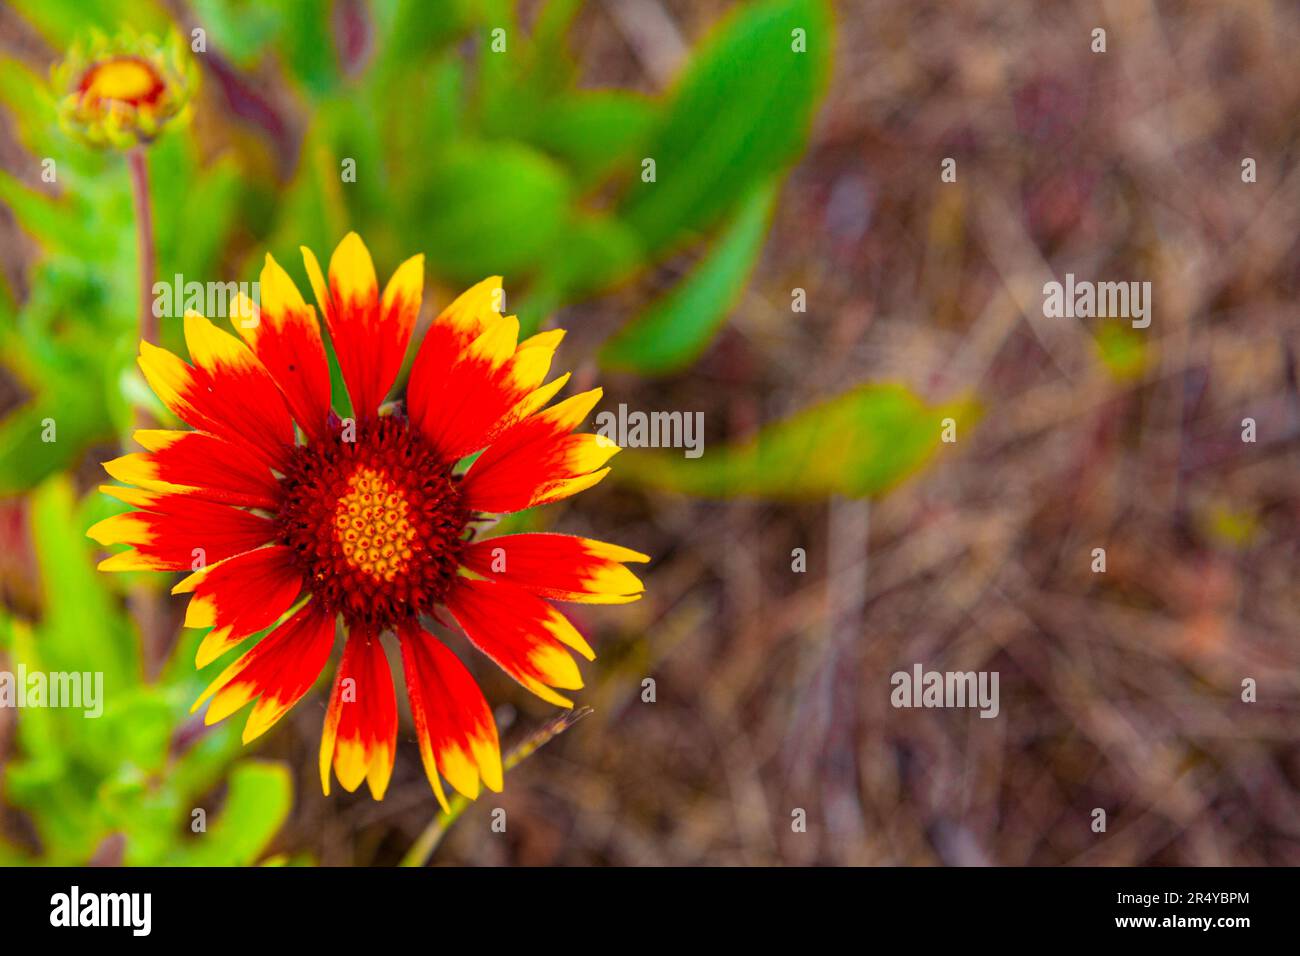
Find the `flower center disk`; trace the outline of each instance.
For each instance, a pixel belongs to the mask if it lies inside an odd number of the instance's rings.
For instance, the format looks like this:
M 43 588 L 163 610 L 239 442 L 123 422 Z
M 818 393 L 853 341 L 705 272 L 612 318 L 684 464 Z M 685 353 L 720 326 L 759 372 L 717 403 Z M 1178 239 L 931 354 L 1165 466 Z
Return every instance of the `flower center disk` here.
M 361 466 L 348 481 L 349 491 L 338 499 L 335 515 L 336 537 L 346 560 L 355 568 L 378 579 L 391 583 L 399 572 L 404 571 L 413 555 L 411 545 L 416 536 L 415 527 L 408 518 L 411 506 L 396 484 L 388 479 L 385 473 Z
M 329 610 L 342 614 L 348 624 L 378 631 L 429 612 L 444 599 L 458 571 L 469 516 L 450 466 L 439 461 L 422 437 L 393 415 L 357 427 L 355 441 L 347 441 L 339 428 L 326 442 L 296 447 L 281 482 L 282 497 L 278 517 L 283 542 L 291 548 L 312 592 Z

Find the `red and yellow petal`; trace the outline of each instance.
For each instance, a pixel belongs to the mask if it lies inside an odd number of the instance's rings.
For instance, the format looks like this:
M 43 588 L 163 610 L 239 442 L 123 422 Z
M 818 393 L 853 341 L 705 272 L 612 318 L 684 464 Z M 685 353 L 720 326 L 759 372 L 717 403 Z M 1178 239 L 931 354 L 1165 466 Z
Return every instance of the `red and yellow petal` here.
M 496 726 L 489 705 L 468 670 L 455 654 L 432 635 L 412 624 L 400 630 L 404 673 L 423 764 L 432 788 L 444 811 L 449 809 L 439 776 L 445 777 L 455 790 L 471 800 L 478 796 L 480 781 L 492 791 L 501 792 L 503 774 Z
M 469 452 L 457 452 L 468 443 L 472 452 L 488 423 L 483 420 L 493 413 L 485 404 L 500 405 L 504 371 L 514 355 L 518 342 L 519 325 L 516 317 L 501 317 L 465 346 L 435 379 L 424 368 L 418 378 L 413 375 L 408 392 L 408 410 L 413 423 L 439 452 L 444 460 L 454 460 Z M 509 402 L 497 412 L 495 418 L 501 417 L 514 402 Z
M 212 698 L 204 722 L 210 725 L 234 713 L 253 700 L 257 701 L 244 728 L 242 739 L 246 744 L 268 730 L 311 688 L 327 662 L 334 643 L 335 617 L 312 600 L 232 664 L 206 689 L 192 707 L 195 712 L 207 699 Z
M 491 443 L 503 430 L 549 401 L 569 376 L 540 389 L 564 332 L 560 330 L 543 331 L 518 344 L 518 319 L 497 312 L 505 298 L 500 277 L 489 277 L 461 295 L 437 317 L 427 332 L 412 368 L 407 397 L 408 415 L 447 460 L 456 460 Z
M 601 388 L 580 394 L 522 420 L 507 431 L 481 454 L 464 477 L 463 493 L 470 509 L 491 513 L 509 513 L 568 497 L 599 482 L 610 470 L 602 467 L 620 448 L 602 436 L 584 433 L 570 434 L 573 428 L 585 420 L 601 396 Z
M 485 332 L 505 321 L 500 308 L 505 299 L 501 276 L 493 276 L 484 280 L 462 293 L 436 317 L 427 330 L 411 370 L 408 405 L 416 401 L 445 376 L 469 346 Z
M 434 324 L 456 331 L 463 343 L 471 342 L 490 326 L 500 321 L 504 299 L 503 281 L 501 276 L 491 276 L 465 291 L 440 313 Z
M 147 570 L 192 570 L 259 547 L 276 538 L 276 527 L 272 521 L 248 511 L 200 500 L 184 494 L 171 494 L 101 485 L 101 490 L 142 509 L 106 518 L 88 529 L 87 535 L 102 545 L 127 544 L 135 549 L 114 554 L 100 563 L 97 568 L 106 571 Z
M 246 449 L 271 466 L 278 464 L 294 441 L 293 421 L 269 373 L 246 345 L 192 311 L 185 316 L 185 333 L 193 368 L 169 352 L 142 340 L 138 362 L 151 387 L 167 407 L 188 423 Z
M 212 629 L 197 650 L 196 667 L 204 667 L 252 634 L 274 624 L 291 606 L 298 597 L 303 585 L 302 576 L 293 562 L 291 549 L 281 544 L 246 552 L 208 566 L 179 582 L 172 590 L 172 594 L 193 593 L 185 616 L 185 627 Z
M 194 497 L 214 502 L 268 509 L 275 508 L 279 494 L 278 482 L 266 464 L 239 446 L 203 432 L 164 430 L 137 430 L 134 439 L 148 450 L 144 453 L 131 453 L 104 463 L 105 470 L 116 480 L 150 490 L 176 493 L 187 492 Z
M 582 603 L 609 604 L 627 603 L 639 599 L 645 589 L 642 583 L 623 562 L 647 562 L 649 557 L 633 550 L 581 537 L 547 533 L 522 533 L 478 540 L 469 545 L 464 554 L 464 566 L 480 576 L 510 582 L 543 598 Z
M 320 308 L 324 314 L 340 366 L 358 420 L 373 417 L 397 378 L 420 307 L 423 291 L 423 254 L 407 259 L 392 276 L 381 297 L 371 256 L 359 236 L 352 231 L 339 243 L 330 260 L 328 282 L 322 274 L 318 261 L 309 249 L 302 247 L 305 266 Z
M 426 374 L 414 380 L 407 399 L 414 423 L 447 462 L 457 460 L 487 445 L 531 410 L 527 398 L 534 397 L 533 407 L 540 407 L 548 398 L 537 401 L 536 394 L 550 368 L 554 353 L 564 334 L 561 329 L 541 333 L 517 344 L 519 325 L 515 316 L 506 316 L 488 326 L 477 338 L 470 342 L 441 377 L 434 379 Z
M 394 766 L 398 720 L 394 688 L 387 658 L 378 636 L 353 629 L 347 640 L 332 692 L 322 734 L 319 767 L 323 792 L 329 795 L 331 763 L 341 785 L 349 792 L 354 792 L 365 779 L 375 800 L 382 800 Z
M 299 425 L 311 440 L 322 440 L 327 436 L 330 417 L 330 376 L 324 344 L 314 310 L 305 301 L 288 273 L 268 253 L 260 277 L 260 309 L 241 294 L 232 310 L 232 323 L 274 379 Z
M 447 393 L 446 383 L 453 370 L 464 358 L 471 345 L 488 331 L 504 326 L 507 331 L 510 327 L 498 309 L 504 300 L 501 277 L 494 276 L 484 280 L 462 294 L 437 316 L 426 332 L 412 366 L 406 396 L 407 412 L 413 422 L 428 434 L 438 434 L 440 424 L 446 417 L 437 406 L 438 399 Z
M 567 649 L 572 649 L 591 661 L 595 653 L 568 619 L 544 600 L 515 585 L 499 581 L 484 581 L 461 577 L 454 585 L 445 602 L 448 609 L 473 643 L 513 678 L 543 699 L 562 707 L 572 707 L 572 701 L 556 693 L 554 689 L 575 690 L 584 686 L 577 666 Z

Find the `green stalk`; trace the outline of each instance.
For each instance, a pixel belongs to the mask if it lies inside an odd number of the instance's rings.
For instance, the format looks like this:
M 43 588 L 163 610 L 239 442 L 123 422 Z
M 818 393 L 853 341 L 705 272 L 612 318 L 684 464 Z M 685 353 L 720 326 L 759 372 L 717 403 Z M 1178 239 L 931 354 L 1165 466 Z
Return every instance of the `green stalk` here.
M 158 345 L 159 325 L 153 310 L 153 294 L 155 259 L 152 206 L 150 198 L 146 149 L 145 145 L 137 145 L 126 153 L 131 180 L 136 222 L 140 298 L 138 331 L 141 339 Z M 146 679 L 151 679 L 160 667 L 163 650 L 163 604 L 157 592 L 147 584 L 139 584 L 132 589 L 129 602 L 141 635 L 142 647 L 142 661 Z M 143 408 L 137 408 L 133 416 L 135 428 L 148 428 L 154 425 L 151 414 Z
M 158 323 L 152 307 L 154 276 L 154 242 L 152 209 L 149 191 L 148 170 L 145 147 L 137 145 L 126 154 L 130 171 L 136 218 L 140 292 L 140 317 L 139 330 L 141 338 L 158 345 Z

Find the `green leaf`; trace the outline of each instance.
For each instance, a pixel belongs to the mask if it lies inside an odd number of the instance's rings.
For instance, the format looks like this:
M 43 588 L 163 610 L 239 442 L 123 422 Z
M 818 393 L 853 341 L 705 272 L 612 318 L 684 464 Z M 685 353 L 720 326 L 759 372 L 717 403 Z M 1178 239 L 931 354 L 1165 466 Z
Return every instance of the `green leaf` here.
M 944 417 L 954 418 L 959 428 L 976 417 L 975 405 L 967 400 L 936 407 L 928 406 L 901 384 L 864 385 L 766 427 L 748 441 L 715 449 L 704 446 L 701 457 L 687 459 L 680 450 L 642 450 L 625 452 L 613 473 L 621 479 L 663 490 L 708 497 L 743 495 L 787 499 L 820 497 L 833 494 L 859 497 L 883 493 L 919 469 L 940 443 Z
M 83 742 L 80 735 L 92 721 L 83 718 L 81 713 L 60 708 L 24 708 L 18 723 L 18 739 L 23 757 L 10 760 L 5 769 L 5 794 L 8 802 L 29 812 L 44 851 L 43 861 L 51 865 L 83 863 L 103 836 L 102 820 L 94 799 L 99 780 L 79 759 Z M 25 623 L 14 621 L 11 669 L 18 673 L 24 666 L 29 673 L 56 670 L 43 655 L 47 648 L 44 636 L 35 634 Z
M 205 165 L 200 162 L 197 149 L 191 141 L 180 135 L 160 139 L 149 151 L 149 169 L 154 210 L 154 225 L 158 257 L 155 280 L 170 283 L 176 274 L 199 281 L 222 281 L 239 277 L 220 274 L 222 254 L 233 230 L 248 228 L 243 213 L 244 184 L 234 157 L 227 154 Z M 203 223 L 203 229 L 194 228 L 194 223 Z M 221 316 L 207 316 L 215 321 Z
M 373 83 L 366 93 L 367 98 L 363 105 L 382 120 L 381 146 L 385 164 L 385 177 L 379 186 L 387 192 L 401 197 L 413 194 L 421 183 L 431 158 L 437 156 L 446 145 L 459 141 L 464 135 L 466 107 L 466 67 L 462 60 L 452 54 L 443 54 L 413 74 L 408 69 Z M 392 110 L 391 103 L 408 98 L 426 105 L 414 113 Z
M 1107 321 L 1098 327 L 1095 337 L 1095 345 L 1100 358 L 1114 379 L 1120 382 L 1131 382 L 1141 379 L 1148 367 L 1149 359 L 1145 337 L 1133 329 L 1130 324 L 1113 321 Z
M 186 802 L 166 781 L 147 775 L 133 766 L 124 765 L 120 770 L 106 779 L 95 796 L 96 809 L 104 817 L 103 830 L 107 832 L 124 834 L 124 863 L 128 866 L 159 865 L 179 840 L 177 822 L 185 811 Z
M 571 85 L 577 73 L 577 66 L 568 48 L 568 34 L 584 0 L 546 0 L 536 14 L 527 52 L 529 60 L 528 81 L 541 89 L 554 90 Z
M 510 299 L 509 309 L 514 312 L 519 320 L 521 338 L 533 335 L 539 330 L 543 321 L 554 314 L 563 305 L 563 296 L 560 288 L 546 277 L 531 284 L 523 296 Z
M 90 441 L 111 434 L 111 426 L 101 401 L 97 403 L 93 391 L 67 388 L 58 390 L 13 412 L 0 423 L 0 494 L 13 494 L 29 489 L 57 471 L 72 466 Z M 44 441 L 51 421 L 58 440 Z
M 707 347 L 745 287 L 762 250 L 777 191 L 775 184 L 765 184 L 743 203 L 737 215 L 687 279 L 627 325 L 604 346 L 600 360 L 606 367 L 649 375 L 668 374 L 692 363 Z
M 152 33 L 157 36 L 164 35 L 169 26 L 169 18 L 162 4 L 154 2 L 142 3 L 137 0 L 11 0 L 17 12 L 39 30 L 54 47 L 65 47 L 94 29 L 110 35 L 127 25 L 141 33 Z
M 230 773 L 228 791 L 220 816 L 209 824 L 207 832 L 199 834 L 196 840 L 174 854 L 168 865 L 201 866 L 250 866 L 266 849 L 287 818 L 292 805 L 292 784 L 288 768 L 284 764 L 252 760 L 235 764 Z
M 244 751 L 240 736 L 242 729 L 237 721 L 224 721 L 217 725 L 198 731 L 196 740 L 174 759 L 166 771 L 168 783 L 180 793 L 188 795 L 202 794 L 216 785 L 231 762 Z M 201 687 L 197 690 L 185 693 L 180 709 L 184 713 L 201 691 Z M 189 653 L 185 662 L 193 675 L 193 654 Z M 192 722 L 201 723 L 202 716 L 190 718 Z M 178 725 L 178 732 L 185 732 L 182 725 Z
M 237 67 L 251 71 L 275 41 L 277 33 L 284 29 L 281 15 L 269 5 L 247 0 L 190 0 L 196 20 L 206 31 L 209 48 L 218 50 Z
M 639 94 L 619 90 L 573 91 L 545 105 L 522 132 L 516 128 L 516 134 L 567 164 L 576 180 L 584 184 L 597 181 L 618 166 L 633 167 L 629 161 L 643 146 L 659 115 L 653 102 Z
M 430 172 L 421 193 L 413 204 L 424 233 L 431 270 L 449 280 L 470 284 L 492 274 L 514 275 L 532 268 L 549 250 L 568 217 L 571 191 L 568 179 L 554 162 L 526 146 L 504 143 L 463 143 L 450 150 Z
M 0 100 L 18 128 L 19 138 L 30 154 L 22 158 L 38 170 L 45 172 L 38 164 L 45 158 L 56 158 L 56 170 L 58 165 L 55 147 L 66 145 L 69 140 L 57 124 L 55 96 L 46 76 L 32 70 L 22 63 L 0 56 Z
M 382 57 L 375 65 L 377 69 L 391 69 L 399 73 L 414 60 L 440 50 L 465 32 L 472 21 L 472 3 L 468 0 L 399 0 L 389 28 L 385 32 Z
M 107 694 L 119 694 L 139 681 L 139 655 L 133 628 L 116 612 L 116 603 L 108 591 L 109 577 L 94 570 L 93 543 L 88 539 L 75 506 L 71 482 L 66 476 L 55 477 L 38 488 L 31 496 L 32 533 L 45 594 L 40 646 L 43 666 L 54 671 L 102 671 Z
M 312 95 L 322 97 L 329 95 L 341 81 L 339 55 L 333 28 L 333 3 L 328 0 L 298 0 L 282 9 L 285 17 L 281 24 L 277 40 L 278 49 L 292 71 Z
M 0 201 L 10 207 L 21 224 L 42 241 L 50 240 L 71 251 L 90 255 L 95 243 L 92 224 L 85 222 L 85 211 L 72 201 L 60 201 L 26 187 L 7 172 L 0 170 Z
M 623 214 L 652 250 L 673 244 L 692 232 L 704 230 L 762 181 L 793 160 L 806 142 L 815 104 L 827 78 L 833 39 L 829 13 L 821 0 L 770 0 L 740 9 L 691 61 L 669 105 L 664 123 L 646 144 L 645 155 L 656 163 L 655 182 L 636 180 L 624 200 Z M 805 30 L 806 53 L 792 50 L 794 30 Z
M 561 238 L 554 243 L 543 267 L 545 283 L 565 299 L 578 299 L 614 284 L 629 275 L 643 263 L 642 250 L 638 237 L 623 223 L 611 217 L 579 214 L 574 216 L 566 226 Z
M 78 742 L 89 763 L 105 774 L 111 773 L 121 765 L 128 765 L 145 770 L 160 771 L 165 765 L 174 728 L 175 710 L 167 695 L 155 687 L 142 685 L 128 687 L 105 678 L 102 715 L 84 720 L 85 728 L 78 733 Z

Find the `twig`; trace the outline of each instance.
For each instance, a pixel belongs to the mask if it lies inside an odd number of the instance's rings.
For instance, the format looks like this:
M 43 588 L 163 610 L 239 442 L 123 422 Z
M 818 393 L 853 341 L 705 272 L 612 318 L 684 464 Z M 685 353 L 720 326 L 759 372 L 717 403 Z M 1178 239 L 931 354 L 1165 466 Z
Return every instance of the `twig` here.
M 448 813 L 435 816 L 425 828 L 402 859 L 400 867 L 424 867 L 449 829 L 469 805 L 471 801 L 459 793 L 450 801 Z M 503 764 L 503 771 L 508 772 L 543 746 L 593 712 L 593 708 L 584 706 L 564 713 L 551 720 L 518 744 L 507 754 Z

